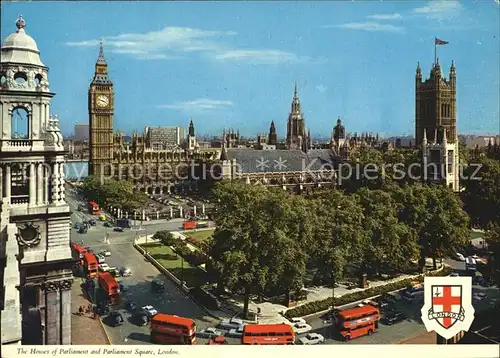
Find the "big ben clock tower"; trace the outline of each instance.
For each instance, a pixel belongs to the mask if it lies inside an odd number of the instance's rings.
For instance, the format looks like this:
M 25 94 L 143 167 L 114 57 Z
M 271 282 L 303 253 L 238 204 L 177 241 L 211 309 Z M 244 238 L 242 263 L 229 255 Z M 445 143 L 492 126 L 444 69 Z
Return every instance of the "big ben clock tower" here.
M 112 81 L 109 79 L 107 65 L 103 52 L 103 47 L 101 41 L 99 55 L 95 67 L 95 72 L 94 77 L 90 85 L 88 95 L 89 117 L 89 130 L 90 134 L 89 147 L 90 158 L 89 163 L 89 175 L 94 175 L 99 177 L 102 175 L 109 175 L 112 169 L 113 151 L 113 124 L 114 102 L 114 90 Z

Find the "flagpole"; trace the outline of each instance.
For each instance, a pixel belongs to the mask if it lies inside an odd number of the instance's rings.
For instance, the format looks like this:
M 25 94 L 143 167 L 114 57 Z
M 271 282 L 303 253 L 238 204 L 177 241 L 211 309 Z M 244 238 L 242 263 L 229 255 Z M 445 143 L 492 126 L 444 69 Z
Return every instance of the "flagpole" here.
M 434 47 L 434 65 L 436 65 L 437 61 L 437 39 L 435 36 Z

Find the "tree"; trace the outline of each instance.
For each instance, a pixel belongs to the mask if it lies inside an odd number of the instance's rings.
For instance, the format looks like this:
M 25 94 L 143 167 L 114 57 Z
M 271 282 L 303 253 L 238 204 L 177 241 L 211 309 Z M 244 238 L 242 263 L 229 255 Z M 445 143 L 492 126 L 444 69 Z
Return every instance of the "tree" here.
M 215 218 L 217 228 L 209 244 L 210 272 L 217 278 L 218 288 L 227 287 L 234 291 L 241 291 L 244 296 L 244 304 L 243 315 L 248 316 L 249 302 L 251 295 L 261 295 L 267 292 L 272 292 L 279 288 L 283 290 L 295 289 L 301 286 L 305 268 L 306 256 L 296 236 L 301 232 L 301 226 L 296 226 L 290 231 L 284 223 L 292 223 L 295 213 L 292 206 L 290 197 L 279 191 L 269 190 L 262 186 L 235 182 L 220 182 L 214 192 L 214 199 L 218 204 L 218 208 Z
M 412 259 L 418 258 L 418 242 L 416 238 L 416 233 L 405 223 L 398 220 L 398 210 L 393 198 L 390 193 L 380 190 L 371 190 L 367 188 L 363 188 L 356 193 L 359 201 L 364 211 L 363 229 L 367 232 L 367 241 L 363 246 L 364 250 L 363 265 L 367 270 L 379 274 L 382 268 L 400 272 L 410 267 Z
M 87 199 L 95 201 L 102 205 L 110 207 L 116 207 L 129 212 L 135 210 L 144 206 L 148 199 L 146 194 L 136 190 L 131 182 L 125 181 L 107 180 L 103 182 L 98 178 L 90 175 L 85 181 L 82 186 Z
M 458 247 L 464 246 L 469 240 L 469 219 L 463 208 L 463 204 L 452 190 L 442 185 L 433 185 L 415 184 L 396 190 L 393 194 L 398 205 L 399 220 L 404 222 L 415 231 L 419 241 L 420 251 L 419 267 L 423 272 L 426 257 L 432 257 L 434 270 L 437 268 L 436 259 L 445 255 L 453 255 Z
M 464 183 L 465 190 L 464 201 L 466 210 L 471 217 L 472 223 L 481 227 L 486 228 L 489 223 L 500 223 L 500 161 L 484 157 L 479 157 L 472 162 L 464 171 L 465 178 Z M 477 168 L 480 168 L 477 173 Z
M 490 223 L 486 231 L 486 236 L 485 238 L 488 245 L 488 248 L 491 254 L 488 260 L 488 265 L 490 276 L 497 284 L 500 288 L 500 224 L 494 223 Z
M 161 242 L 163 245 L 168 246 L 174 246 L 175 244 L 179 239 L 175 237 L 172 233 L 168 231 L 163 230 L 155 233 L 152 238 Z

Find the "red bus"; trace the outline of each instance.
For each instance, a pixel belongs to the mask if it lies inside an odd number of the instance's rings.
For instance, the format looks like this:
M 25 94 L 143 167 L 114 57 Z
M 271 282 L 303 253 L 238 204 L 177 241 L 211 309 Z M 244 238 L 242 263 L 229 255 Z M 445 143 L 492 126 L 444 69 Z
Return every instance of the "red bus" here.
M 115 305 L 119 303 L 119 298 L 120 288 L 119 284 L 112 275 L 108 272 L 102 272 L 98 274 L 98 279 L 99 285 L 103 288 L 107 295 L 108 299 L 108 304 Z
M 84 267 L 87 274 L 87 277 L 92 278 L 93 278 L 97 277 L 98 273 L 98 263 L 95 256 L 92 254 L 88 252 L 84 254 L 83 263 L 84 261 Z
M 99 215 L 101 214 L 100 209 L 98 204 L 93 201 L 91 201 L 88 203 L 89 209 L 89 213 L 93 215 Z
M 295 342 L 295 335 L 292 326 L 285 324 L 249 324 L 244 326 L 242 340 L 242 344 L 259 345 L 263 345 L 267 344 L 274 345 L 293 345 Z
M 72 252 L 81 259 L 83 259 L 85 254 L 87 253 L 87 250 L 84 248 L 75 243 L 73 243 L 71 244 Z
M 168 314 L 158 313 L 151 320 L 151 326 L 150 324 L 151 334 L 150 338 L 152 343 L 161 344 L 175 344 L 192 345 L 196 344 L 196 323 L 191 319 Z
M 197 228 L 196 222 L 192 221 L 184 221 L 183 225 L 184 229 L 184 230 L 195 229 Z
M 364 305 L 340 311 L 336 317 L 336 324 L 340 334 L 346 341 L 365 335 L 370 335 L 375 332 L 378 327 L 378 322 L 380 318 L 380 313 L 379 309 L 371 305 Z

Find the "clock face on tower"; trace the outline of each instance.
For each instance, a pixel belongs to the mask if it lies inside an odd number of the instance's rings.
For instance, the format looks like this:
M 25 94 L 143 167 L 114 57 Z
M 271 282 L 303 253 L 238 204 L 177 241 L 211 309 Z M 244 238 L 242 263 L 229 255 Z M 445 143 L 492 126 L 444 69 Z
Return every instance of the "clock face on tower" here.
M 105 95 L 99 95 L 97 98 L 97 106 L 103 108 L 103 107 L 107 107 L 109 104 L 109 98 Z

